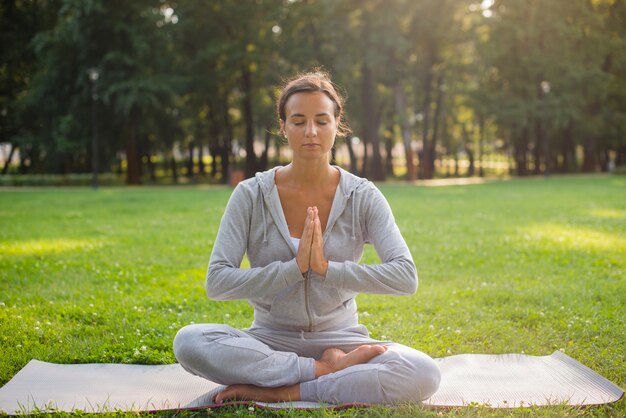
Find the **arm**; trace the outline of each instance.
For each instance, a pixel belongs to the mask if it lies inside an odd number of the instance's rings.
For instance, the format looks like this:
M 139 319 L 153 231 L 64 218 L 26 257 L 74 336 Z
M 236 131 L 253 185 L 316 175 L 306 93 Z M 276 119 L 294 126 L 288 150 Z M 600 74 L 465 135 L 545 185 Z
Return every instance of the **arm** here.
M 365 207 L 363 211 L 365 225 L 369 238 L 373 244 L 382 262 L 378 264 L 363 265 L 349 261 L 341 262 L 329 261 L 325 281 L 330 285 L 357 292 L 385 294 L 407 295 L 415 293 L 417 286 L 417 272 L 410 252 L 398 228 L 388 203 L 380 191 L 370 183 L 367 197 L 364 201 Z
M 240 268 L 240 264 L 246 251 L 252 215 L 254 195 L 241 184 L 235 188 L 228 203 L 221 221 L 216 240 L 211 255 L 206 280 L 206 293 L 209 298 L 220 300 L 228 300 L 267 296 L 278 292 L 286 287 L 303 279 L 302 275 L 295 258 L 287 262 L 275 261 L 261 267 L 245 269 Z

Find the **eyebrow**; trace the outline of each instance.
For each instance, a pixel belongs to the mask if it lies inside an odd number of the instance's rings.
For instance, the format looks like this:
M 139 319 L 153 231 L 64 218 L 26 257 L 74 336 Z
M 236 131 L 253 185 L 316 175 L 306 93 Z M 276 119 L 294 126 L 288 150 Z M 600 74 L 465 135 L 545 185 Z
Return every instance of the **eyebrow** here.
M 330 114 L 326 112 L 322 112 L 324 113 L 319 113 L 315 115 L 315 117 L 326 116 L 330 117 Z M 306 117 L 304 116 L 306 115 L 297 113 L 295 114 L 290 115 L 291 118 L 298 117 Z

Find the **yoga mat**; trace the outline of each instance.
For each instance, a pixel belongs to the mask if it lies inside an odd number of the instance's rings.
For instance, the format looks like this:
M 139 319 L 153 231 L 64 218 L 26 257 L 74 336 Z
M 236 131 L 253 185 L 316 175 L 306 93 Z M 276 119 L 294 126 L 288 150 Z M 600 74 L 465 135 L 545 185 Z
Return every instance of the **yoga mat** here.
M 87 412 L 128 411 L 150 411 L 215 407 L 211 399 L 223 386 L 189 374 L 178 364 L 160 365 L 85 364 L 65 365 L 32 360 L 0 390 L 0 412 L 15 414 L 42 411 L 83 411 Z M 623 390 L 595 372 L 568 356 L 558 351 L 549 356 L 533 356 L 517 354 L 494 355 L 466 354 L 436 359 L 442 371 L 442 381 L 439 390 L 423 404 L 435 407 L 455 407 L 476 404 L 499 408 L 552 404 L 591 405 L 617 401 L 623 396 Z M 318 408 L 324 405 L 312 401 L 274 404 L 256 403 L 260 406 L 274 408 Z

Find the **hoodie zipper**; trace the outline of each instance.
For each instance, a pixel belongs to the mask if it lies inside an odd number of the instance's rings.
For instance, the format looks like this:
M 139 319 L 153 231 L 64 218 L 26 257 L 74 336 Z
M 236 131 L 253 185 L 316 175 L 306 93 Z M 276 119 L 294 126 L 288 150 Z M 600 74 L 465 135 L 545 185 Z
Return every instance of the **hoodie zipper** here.
M 308 325 L 307 332 L 311 332 L 312 330 L 312 317 L 310 309 L 309 301 L 310 283 L 309 277 L 310 275 L 311 270 L 309 269 L 306 274 L 305 279 L 305 286 L 304 290 L 305 302 L 305 308 L 307 316 L 308 321 Z
M 304 295 L 305 297 L 305 309 L 308 321 L 307 331 L 311 333 L 313 326 L 313 317 L 311 312 L 310 299 L 311 288 L 310 281 L 311 268 L 306 272 L 305 279 Z M 348 194 L 344 196 L 339 214 L 333 221 L 332 225 L 328 224 L 326 230 L 327 230 L 334 225 L 336 219 L 345 209 L 345 205 L 347 204 L 347 200 L 351 197 L 354 199 L 355 190 L 364 182 L 360 180 L 356 184 L 352 183 Z M 263 198 L 263 204 L 262 211 L 264 228 L 267 228 L 264 208 L 265 210 L 266 199 L 270 192 L 266 195 L 263 186 L 263 181 L 262 177 L 258 172 L 256 176 Z M 352 222 L 352 235 L 355 236 L 354 204 L 353 200 L 352 212 L 353 217 Z M 264 242 L 267 243 L 267 231 L 264 229 Z M 342 179 L 338 186 L 339 188 L 344 181 L 342 173 Z M 323 239 L 324 243 L 326 242 L 326 231 L 325 231 Z M 268 205 L 271 209 L 271 201 Z M 274 182 L 272 187 L 276 187 Z M 273 176 L 276 173 L 272 173 Z

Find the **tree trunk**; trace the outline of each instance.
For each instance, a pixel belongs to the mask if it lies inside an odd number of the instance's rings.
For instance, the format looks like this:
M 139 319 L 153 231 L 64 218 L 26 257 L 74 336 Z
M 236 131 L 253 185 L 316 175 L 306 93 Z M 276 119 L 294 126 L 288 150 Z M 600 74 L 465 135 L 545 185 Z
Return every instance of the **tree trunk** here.
M 371 176 L 372 180 L 384 180 L 384 171 L 382 165 L 382 159 L 380 149 L 380 141 L 378 132 L 379 124 L 379 116 L 376 111 L 375 83 L 371 66 L 372 48 L 370 40 L 372 35 L 371 26 L 371 13 L 365 8 L 362 16 L 363 22 L 361 35 L 363 51 L 362 52 L 362 71 L 361 86 L 362 88 L 363 130 L 364 155 L 362 171 L 363 176 Z M 372 146 L 372 156 L 371 167 L 367 162 L 367 145 L 369 142 Z
M 479 170 L 479 177 L 484 177 L 484 166 L 483 168 L 484 162 L 484 130 L 485 122 L 483 114 L 480 112 L 478 112 L 478 118 L 479 140 L 478 154 Z
M 141 154 L 139 148 L 137 133 L 137 124 L 134 110 L 131 112 L 130 119 L 127 131 L 127 137 L 125 145 L 125 151 L 127 163 L 126 180 L 126 184 L 133 185 L 137 185 L 141 184 Z
M 562 151 L 563 155 L 562 172 L 567 173 L 575 171 L 576 161 L 575 144 L 572 135 L 573 128 L 573 124 L 571 120 L 566 129 L 563 130 L 562 135 Z
M 586 173 L 594 172 L 596 168 L 596 138 L 592 135 L 587 135 L 584 145 L 583 160 L 582 171 Z
M 204 162 L 204 147 L 202 143 L 200 143 L 198 149 L 199 154 L 198 165 L 199 174 L 204 177 L 205 175 L 206 177 L 206 170 Z
M 21 174 L 26 174 L 28 168 L 26 164 L 27 154 L 26 147 L 21 147 L 20 150 L 19 158 L 18 173 Z
M 432 69 L 429 67 L 427 71 L 424 83 L 424 98 L 422 106 L 422 113 L 423 117 L 422 121 L 422 144 L 423 142 L 421 153 L 419 160 L 419 177 L 422 179 L 427 179 L 432 178 L 429 168 L 430 166 L 429 158 L 430 148 L 429 140 L 430 120 L 431 90 L 432 92 Z
M 275 157 L 274 165 L 281 165 L 281 140 L 279 137 L 278 139 L 274 141 Z
M 475 169 L 474 160 L 474 152 L 473 152 L 469 133 L 465 124 L 462 124 L 462 131 L 463 135 L 464 149 L 468 156 L 469 164 L 467 176 L 470 177 L 474 176 Z
M 217 158 L 220 153 L 221 149 L 216 144 L 212 144 L 210 145 L 209 146 L 209 153 L 211 157 L 211 162 L 210 177 L 215 178 L 217 174 Z
M 514 133 L 514 156 L 517 173 L 518 176 L 525 176 L 527 173 L 527 162 L 528 140 L 528 127 L 523 127 L 521 132 L 518 131 Z
M 359 176 L 363 177 L 367 177 L 369 172 L 368 168 L 369 164 L 367 141 L 365 138 L 361 138 L 361 142 L 363 149 L 363 156 L 361 161 L 361 165 L 360 169 Z
M 394 132 L 395 124 L 394 126 L 393 112 L 388 118 L 389 128 L 389 136 L 385 138 L 385 176 L 389 176 L 394 177 L 393 155 L 394 139 Z
M 350 172 L 354 174 L 358 174 L 358 169 L 357 158 L 354 151 L 352 141 L 352 136 L 347 134 L 346 138 L 346 142 L 348 150 L 350 161 Z
M 209 104 L 207 117 L 208 123 L 208 151 L 211 159 L 210 168 L 210 174 L 211 178 L 216 178 L 217 174 L 217 159 L 221 154 L 222 150 L 220 146 L 223 142 L 219 128 L 220 124 L 216 121 L 216 115 L 211 104 Z M 205 166 L 203 162 L 201 166 Z
M 223 100 L 222 103 L 223 108 L 222 110 L 224 122 L 224 141 L 223 146 L 221 149 L 222 153 L 221 160 L 221 167 L 222 183 L 227 184 L 229 180 L 230 168 L 230 159 L 232 152 L 233 130 L 231 121 L 229 116 L 228 109 L 228 104 L 226 100 Z
M 256 155 L 254 149 L 254 123 L 252 105 L 252 89 L 251 74 L 247 66 L 244 66 L 242 73 L 242 87 L 243 97 L 242 102 L 245 130 L 245 148 L 246 152 L 245 173 L 246 178 L 252 178 L 255 174 L 257 169 L 256 165 L 257 165 Z
M 194 171 L 194 151 L 195 145 L 194 141 L 189 142 L 188 151 L 188 156 L 186 164 L 186 177 L 191 178 L 193 177 Z
M 64 159 L 64 163 L 65 169 L 67 174 L 71 173 L 75 171 L 74 166 L 75 168 L 75 159 L 73 154 L 69 153 L 65 155 Z
M 533 159 L 534 163 L 533 174 L 537 175 L 541 173 L 542 149 L 543 144 L 542 137 L 541 124 L 538 118 L 534 122 L 535 134 L 535 138 L 533 152 Z
M 398 116 L 402 134 L 402 139 L 405 152 L 405 155 L 407 171 L 406 180 L 411 181 L 416 178 L 415 165 L 413 160 L 414 158 L 414 152 L 411 145 L 411 140 L 410 125 L 406 113 L 406 102 L 403 89 L 400 82 L 398 80 L 394 87 L 394 94 L 395 112 Z
M 265 171 L 268 166 L 268 154 L 270 146 L 271 136 L 271 126 L 266 126 L 265 132 L 264 145 L 264 149 L 261 156 L 257 170 L 260 171 Z
M 178 183 L 178 170 L 174 152 L 172 150 L 169 151 L 170 157 L 170 165 L 173 183 L 176 184 Z
M 151 182 L 155 182 L 156 180 L 156 169 L 153 159 L 152 161 L 152 156 L 150 152 L 149 152 L 145 154 L 146 162 L 148 169 L 149 178 Z
M 363 136 L 366 140 L 363 144 L 371 143 L 372 147 L 372 153 L 371 170 L 369 170 L 369 174 L 373 180 L 384 180 L 384 173 L 382 165 L 382 159 L 380 151 L 380 141 L 378 133 L 378 116 L 376 113 L 373 76 L 368 63 L 364 60 L 362 71 L 362 97 L 363 115 L 364 119 L 363 123 L 364 129 Z M 367 164 L 364 157 L 364 166 Z M 367 170 L 364 174 L 368 174 Z
M 428 163 L 427 172 L 429 176 L 428 178 L 433 178 L 435 173 L 436 148 L 438 140 L 439 127 L 440 117 L 443 110 L 444 102 L 444 77 L 442 73 L 438 78 L 437 83 L 437 97 L 435 111 L 433 119 L 433 128 L 432 139 L 429 144 L 428 155 L 427 159 Z
M 610 153 L 609 149 L 605 146 L 599 153 L 598 159 L 600 163 L 600 168 L 602 172 L 609 172 Z
M 626 164 L 626 146 L 622 146 L 617 149 L 616 162 L 616 166 L 621 166 Z
M 15 151 L 17 147 L 14 143 L 11 143 L 11 146 L 8 157 L 6 158 L 4 166 L 2 170 L 2 175 L 8 174 L 7 173 Z

